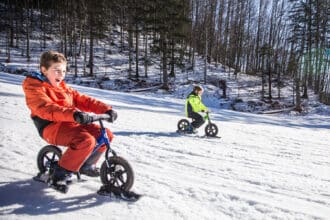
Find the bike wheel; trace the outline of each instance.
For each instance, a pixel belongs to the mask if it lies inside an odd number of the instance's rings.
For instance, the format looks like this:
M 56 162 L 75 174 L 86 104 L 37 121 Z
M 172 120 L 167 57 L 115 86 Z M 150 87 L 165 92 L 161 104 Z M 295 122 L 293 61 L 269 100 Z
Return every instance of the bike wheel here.
M 62 153 L 61 149 L 56 146 L 52 145 L 47 145 L 40 150 L 37 157 L 37 165 L 40 172 L 43 173 L 49 170 L 50 165 L 55 162 L 56 162 L 61 158 L 62 154 Z
M 186 119 L 181 119 L 178 123 L 177 125 L 178 131 L 184 132 L 187 131 L 190 125 L 190 122 Z
M 104 185 L 109 185 L 113 187 L 122 189 L 128 191 L 130 190 L 133 185 L 134 181 L 134 173 L 132 168 L 130 165 L 124 158 L 116 156 L 113 156 L 108 159 L 109 164 L 109 168 L 106 161 L 104 161 L 101 167 L 100 174 L 101 180 Z
M 205 132 L 206 136 L 215 137 L 218 133 L 218 128 L 215 124 L 211 123 L 209 123 L 205 128 Z

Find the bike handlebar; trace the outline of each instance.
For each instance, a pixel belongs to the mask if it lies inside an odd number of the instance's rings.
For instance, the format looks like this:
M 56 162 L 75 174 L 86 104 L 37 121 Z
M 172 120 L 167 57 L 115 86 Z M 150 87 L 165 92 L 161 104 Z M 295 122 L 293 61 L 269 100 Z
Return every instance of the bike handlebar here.
M 92 117 L 92 122 L 98 121 L 101 120 L 106 120 L 110 119 L 110 115 L 106 114 L 98 114 L 90 116 Z

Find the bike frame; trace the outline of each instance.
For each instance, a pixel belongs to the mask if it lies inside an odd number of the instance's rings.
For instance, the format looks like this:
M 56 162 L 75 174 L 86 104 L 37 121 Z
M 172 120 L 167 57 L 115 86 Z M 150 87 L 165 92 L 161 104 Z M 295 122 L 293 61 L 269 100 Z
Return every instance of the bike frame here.
M 114 156 L 117 156 L 116 152 L 112 149 L 111 149 L 109 137 L 108 136 L 105 128 L 103 124 L 102 119 L 97 120 L 99 121 L 100 126 L 101 134 L 97 139 L 97 143 L 93 150 L 92 154 L 94 153 L 99 149 L 105 144 L 106 146 L 106 150 L 105 157 L 107 165 L 109 166 L 108 158 L 110 153 Z
M 208 120 L 208 123 L 211 123 L 210 116 L 209 118 L 209 113 L 207 111 L 203 118 L 206 120 Z
M 91 154 L 91 155 L 93 154 L 104 145 L 106 145 L 106 147 L 105 160 L 108 167 L 110 167 L 110 164 L 108 159 L 110 152 L 113 156 L 117 156 L 116 152 L 112 149 L 110 145 L 110 141 L 106 131 L 106 129 L 103 124 L 103 121 L 101 120 L 106 119 L 98 116 L 97 116 L 94 117 L 100 117 L 95 120 L 96 121 L 98 121 L 100 126 L 101 135 L 98 137 L 96 141 L 97 141 L 96 145 L 93 150 Z M 80 180 L 81 179 L 80 174 L 78 171 L 77 176 L 78 180 Z M 107 115 L 106 117 L 108 117 Z

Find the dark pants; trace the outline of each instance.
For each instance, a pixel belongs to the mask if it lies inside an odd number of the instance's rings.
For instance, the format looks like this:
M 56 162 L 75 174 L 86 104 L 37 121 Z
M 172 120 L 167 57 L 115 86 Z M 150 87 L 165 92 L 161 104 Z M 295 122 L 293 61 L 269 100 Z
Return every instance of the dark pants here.
M 193 122 L 191 124 L 194 128 L 198 128 L 202 125 L 203 125 L 205 121 L 203 117 L 199 114 L 195 112 L 192 112 L 188 115 L 190 116 L 188 117 L 193 119 Z

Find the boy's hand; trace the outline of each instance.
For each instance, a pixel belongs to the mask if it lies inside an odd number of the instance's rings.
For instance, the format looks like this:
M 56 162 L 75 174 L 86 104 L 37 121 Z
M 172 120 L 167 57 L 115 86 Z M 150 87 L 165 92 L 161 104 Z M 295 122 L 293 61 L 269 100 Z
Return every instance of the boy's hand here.
M 88 124 L 92 122 L 93 122 L 93 118 L 89 113 L 76 111 L 77 112 L 74 112 L 73 116 L 75 121 L 80 124 Z
M 117 119 L 118 115 L 116 111 L 112 110 L 108 110 L 107 112 L 104 112 L 110 116 L 111 117 L 107 120 L 112 123 L 113 122 Z

